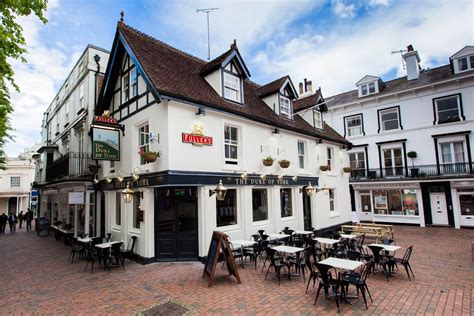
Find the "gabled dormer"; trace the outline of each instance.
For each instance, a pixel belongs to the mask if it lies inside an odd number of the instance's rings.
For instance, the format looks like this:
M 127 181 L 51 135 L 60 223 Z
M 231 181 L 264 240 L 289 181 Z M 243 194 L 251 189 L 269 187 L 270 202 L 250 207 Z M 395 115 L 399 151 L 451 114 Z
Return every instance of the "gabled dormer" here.
M 217 93 L 226 100 L 242 104 L 244 103 L 243 80 L 249 78 L 250 74 L 238 50 L 235 40 L 228 51 L 204 65 L 200 73 Z
M 468 71 L 474 70 L 474 46 L 465 46 L 465 47 L 450 57 L 450 62 L 453 69 L 454 74 L 456 74 Z
M 359 81 L 356 84 L 358 91 L 358 95 L 359 97 L 363 97 L 379 93 L 385 86 L 384 82 L 378 77 L 369 75 L 366 75 Z
M 258 95 L 274 112 L 282 117 L 290 119 L 293 117 L 293 101 L 298 98 L 296 90 L 289 76 L 288 75 L 262 86 L 258 90 Z
M 324 129 L 323 114 L 328 111 L 327 107 L 321 92 L 321 87 L 319 89 L 312 93 L 312 94 L 301 97 L 294 102 L 294 115 L 298 115 L 301 117 L 312 126 L 318 129 Z

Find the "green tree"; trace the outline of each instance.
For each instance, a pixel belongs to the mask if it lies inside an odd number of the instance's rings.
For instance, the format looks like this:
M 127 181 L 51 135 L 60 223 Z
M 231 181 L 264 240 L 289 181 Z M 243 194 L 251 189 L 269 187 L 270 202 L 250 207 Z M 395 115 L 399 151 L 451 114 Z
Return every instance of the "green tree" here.
M 24 55 L 26 52 L 26 41 L 23 35 L 23 30 L 21 26 L 17 21 L 18 16 L 27 16 L 33 13 L 44 23 L 48 22 L 44 15 L 47 5 L 47 0 L 0 0 L 0 151 L 4 146 L 7 140 L 11 140 L 11 127 L 9 123 L 9 115 L 13 111 L 9 86 L 13 88 L 15 91 L 20 92 L 18 87 L 14 80 L 14 72 L 9 62 L 9 59 L 14 59 L 26 62 Z M 4 161 L 0 160 L 0 168 L 4 167 Z

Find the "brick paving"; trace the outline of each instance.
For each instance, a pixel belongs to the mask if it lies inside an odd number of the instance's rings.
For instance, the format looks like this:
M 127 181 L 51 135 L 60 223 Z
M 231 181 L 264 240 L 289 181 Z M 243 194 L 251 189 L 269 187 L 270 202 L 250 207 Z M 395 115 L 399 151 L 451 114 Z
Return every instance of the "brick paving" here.
M 315 288 L 304 294 L 306 285 L 301 278 L 295 278 L 291 281 L 283 278 L 279 287 L 276 278 L 264 279 L 265 273 L 250 266 L 239 270 L 242 281 L 240 285 L 218 266 L 217 271 L 218 276 L 211 288 L 207 288 L 207 280 L 201 278 L 203 265 L 197 262 L 157 263 L 144 266 L 128 261 L 125 270 L 115 268 L 109 274 L 99 269 L 93 273 L 83 271 L 86 262 L 79 260 L 70 265 L 67 261 L 70 248 L 50 237 L 38 237 L 35 233 L 17 229 L 17 234 L 0 236 L 0 263 L 2 279 L 0 289 L 0 315 L 17 314 L 130 314 L 166 300 L 172 300 L 180 302 L 197 314 L 212 314 L 283 315 L 336 314 L 337 310 L 334 301 L 320 297 L 314 307 Z M 363 300 L 354 300 L 353 305 L 341 304 L 341 314 L 353 315 L 372 314 L 426 314 L 469 315 L 474 314 L 474 265 L 471 261 L 471 243 L 474 239 L 474 229 L 457 230 L 450 228 L 427 228 L 395 226 L 395 239 L 402 248 L 396 256 L 402 256 L 406 247 L 413 243 L 414 249 L 411 261 L 416 278 L 410 282 L 402 268 L 388 283 L 383 275 L 371 275 L 367 281 L 374 301 L 366 312 Z

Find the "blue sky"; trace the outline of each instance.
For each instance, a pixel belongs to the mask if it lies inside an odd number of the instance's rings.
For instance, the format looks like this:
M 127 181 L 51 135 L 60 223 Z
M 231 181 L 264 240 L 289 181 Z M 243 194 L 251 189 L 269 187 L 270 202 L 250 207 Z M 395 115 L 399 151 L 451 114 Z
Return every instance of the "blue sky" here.
M 263 84 L 287 74 L 291 76 L 295 85 L 305 78 L 312 80 L 315 88 L 322 86 L 323 96 L 328 96 L 355 88 L 354 83 L 367 74 L 379 76 L 386 81 L 404 75 L 400 55 L 390 53 L 412 44 L 418 51 L 422 60 L 421 66 L 425 68 L 447 64 L 450 56 L 463 47 L 474 43 L 473 26 L 473 3 L 469 0 L 426 0 L 410 1 L 382 0 L 350 1 L 346 0 L 244 1 L 215 1 L 193 0 L 186 1 L 62 0 L 49 0 L 48 25 L 43 25 L 32 17 L 21 20 L 28 44 L 28 64 L 14 63 L 16 79 L 23 93 L 13 95 L 13 104 L 16 111 L 11 118 L 16 142 L 7 143 L 6 149 L 8 156 L 15 156 L 25 148 L 40 142 L 41 117 L 87 44 L 90 43 L 110 50 L 120 11 L 125 11 L 125 23 L 183 50 L 203 59 L 207 59 L 207 34 L 205 13 L 196 13 L 196 8 L 220 8 L 211 14 L 211 58 L 225 52 L 235 37 L 254 81 Z

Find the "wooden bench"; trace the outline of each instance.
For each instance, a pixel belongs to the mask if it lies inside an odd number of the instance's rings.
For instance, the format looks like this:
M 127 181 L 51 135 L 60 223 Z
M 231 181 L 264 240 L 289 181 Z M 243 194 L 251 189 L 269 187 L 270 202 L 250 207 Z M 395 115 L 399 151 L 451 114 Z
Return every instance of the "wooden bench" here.
M 392 225 L 381 224 L 371 223 L 359 223 L 355 224 L 358 226 L 371 227 L 381 228 L 384 234 L 385 234 L 392 239 L 394 239 L 394 229 Z
M 341 233 L 352 233 L 358 235 L 364 234 L 367 236 L 375 237 L 376 238 L 376 242 L 378 242 L 380 238 L 382 238 L 384 235 L 383 229 L 378 227 L 371 227 L 359 225 L 341 225 L 340 230 Z

